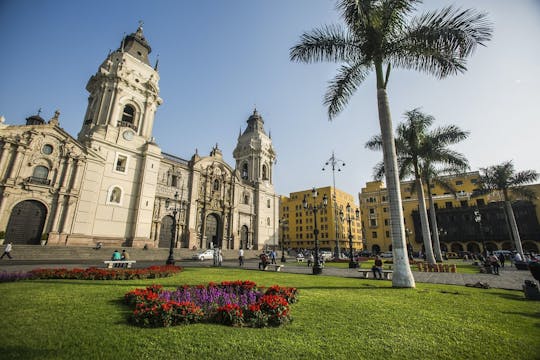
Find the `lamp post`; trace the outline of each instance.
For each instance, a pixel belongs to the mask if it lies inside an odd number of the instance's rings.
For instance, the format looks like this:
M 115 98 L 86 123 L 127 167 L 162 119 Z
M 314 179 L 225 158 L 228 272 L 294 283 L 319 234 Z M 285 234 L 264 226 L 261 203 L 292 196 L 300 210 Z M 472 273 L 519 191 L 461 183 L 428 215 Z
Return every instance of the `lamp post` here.
M 474 219 L 477 224 L 478 224 L 480 233 L 483 250 L 484 256 L 485 257 L 487 258 L 487 252 L 482 226 L 482 218 L 481 214 L 478 209 L 475 209 L 474 212 Z
M 339 214 L 341 221 L 347 220 L 348 224 L 348 230 L 349 250 L 349 268 L 356 268 L 358 264 L 354 261 L 353 252 L 353 245 L 352 241 L 353 237 L 351 227 L 351 222 L 353 218 L 351 212 L 351 207 L 349 203 L 347 203 L 346 210 L 347 215 L 345 219 L 344 214 L 342 210 L 341 209 Z M 358 207 L 355 211 L 355 217 L 353 217 L 357 220 L 359 219 L 360 213 Z
M 439 228 L 438 229 L 439 238 L 441 241 L 443 237 L 446 237 L 447 233 L 446 229 L 445 229 L 441 227 Z M 443 244 L 441 247 L 441 251 L 444 252 L 444 256 L 442 257 L 445 258 L 447 260 L 446 252 L 448 251 L 447 247 L 443 242 Z
M 169 255 L 167 261 L 166 259 L 166 264 L 169 265 L 174 265 L 175 263 L 174 255 L 173 254 L 173 250 L 176 237 L 176 226 L 178 210 L 179 210 L 177 206 L 178 196 L 178 191 L 175 192 L 174 199 L 175 203 L 173 209 L 172 207 L 173 219 L 173 223 L 171 229 L 171 233 L 172 235 L 170 243 Z M 170 199 L 166 199 L 165 204 L 165 208 L 169 210 L 170 204 Z
M 345 166 L 345 162 L 342 160 L 335 157 L 334 151 L 332 151 L 332 156 L 326 162 L 321 171 L 325 171 L 327 166 L 331 166 L 333 181 L 333 191 L 332 198 L 334 209 L 334 219 L 336 219 L 338 215 L 336 194 L 335 175 L 336 169 L 339 173 L 341 170 L 341 168 Z M 341 254 L 340 251 L 340 246 L 339 242 L 340 238 L 340 232 L 338 228 L 337 221 L 335 223 L 335 231 L 336 241 L 335 256 L 339 259 Z
M 282 234 L 281 249 L 282 253 L 281 262 L 285 264 L 286 260 L 284 252 L 285 233 L 286 224 L 287 226 L 288 220 L 285 218 L 283 218 L 279 220 L 279 223 L 281 227 L 281 236 Z
M 411 242 L 410 244 L 410 240 L 411 230 L 408 228 L 405 229 L 406 238 L 407 242 L 408 252 L 409 259 L 413 259 L 413 250 Z
M 304 195 L 303 204 L 304 209 L 311 211 L 313 211 L 314 217 L 314 231 L 313 229 L 315 244 L 315 253 L 314 264 L 311 272 L 315 275 L 322 274 L 322 265 L 320 261 L 319 254 L 318 235 L 319 231 L 317 227 L 317 212 L 322 209 L 326 208 L 328 200 L 326 194 L 323 196 L 322 203 L 316 205 L 316 200 L 318 196 L 317 190 L 313 187 L 312 192 L 313 204 L 308 204 L 307 195 Z

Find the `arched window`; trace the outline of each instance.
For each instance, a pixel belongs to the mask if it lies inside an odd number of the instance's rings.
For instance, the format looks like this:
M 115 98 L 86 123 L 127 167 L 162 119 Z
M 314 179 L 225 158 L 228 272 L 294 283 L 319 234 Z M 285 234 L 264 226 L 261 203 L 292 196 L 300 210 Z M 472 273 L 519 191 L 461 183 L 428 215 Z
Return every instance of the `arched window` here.
M 263 165 L 262 168 L 262 179 L 264 180 L 268 180 L 268 174 L 266 165 Z
M 270 226 L 271 222 L 270 217 L 267 217 L 267 225 Z
M 34 168 L 32 177 L 33 176 L 36 179 L 44 180 L 48 178 L 49 169 L 47 167 L 39 165 Z
M 111 203 L 120 204 L 122 193 L 122 189 L 121 191 L 120 187 L 116 186 L 111 189 L 109 196 L 109 203 Z
M 220 183 L 219 180 L 215 179 L 217 180 L 214 180 L 213 186 L 213 190 L 215 191 L 219 191 L 220 187 Z
M 125 123 L 134 124 L 135 110 L 131 105 L 126 105 L 123 110 L 122 116 L 122 120 L 121 121 Z
M 248 180 L 248 166 L 247 162 L 244 162 L 242 166 L 241 175 L 242 179 Z
M 244 193 L 243 198 L 243 203 L 247 205 L 249 204 L 249 199 L 250 201 L 249 194 L 245 193 Z

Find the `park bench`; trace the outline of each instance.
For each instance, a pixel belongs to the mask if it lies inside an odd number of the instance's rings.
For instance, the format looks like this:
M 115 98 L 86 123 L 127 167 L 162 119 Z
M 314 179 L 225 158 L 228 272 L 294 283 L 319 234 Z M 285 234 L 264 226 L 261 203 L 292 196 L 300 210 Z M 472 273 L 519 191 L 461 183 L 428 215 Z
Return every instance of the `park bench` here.
M 358 269 L 358 272 L 362 275 L 360 276 L 367 279 L 368 277 L 369 279 L 369 274 L 373 274 L 372 270 L 370 269 Z M 390 280 L 393 272 L 392 270 L 382 270 L 382 277 L 387 280 Z
M 107 268 L 120 267 L 124 267 L 124 265 L 127 265 L 127 268 L 131 268 L 133 266 L 131 265 L 137 262 L 134 260 L 109 260 L 104 262 L 107 266 Z
M 265 271 L 269 269 L 272 269 L 276 271 L 277 272 L 281 270 L 284 266 L 285 265 L 273 264 L 267 264 L 264 269 Z

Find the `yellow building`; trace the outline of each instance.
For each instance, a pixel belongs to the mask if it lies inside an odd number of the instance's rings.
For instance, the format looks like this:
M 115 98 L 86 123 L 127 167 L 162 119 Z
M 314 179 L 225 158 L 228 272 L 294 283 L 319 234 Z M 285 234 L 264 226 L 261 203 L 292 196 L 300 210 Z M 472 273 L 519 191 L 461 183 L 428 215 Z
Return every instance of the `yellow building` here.
M 355 204 L 354 196 L 335 188 L 335 202 L 333 187 L 316 188 L 318 194 L 315 204 L 321 204 L 324 196 L 326 195 L 328 202 L 326 207 L 317 212 L 317 222 L 319 247 L 323 250 L 337 251 L 336 246 L 342 252 L 347 252 L 349 248 L 347 213 L 346 206 L 350 203 L 351 211 L 351 231 L 354 251 L 362 250 L 362 245 L 360 220 L 355 220 L 355 210 L 359 207 Z M 315 227 L 314 214 L 304 209 L 302 201 L 306 195 L 308 204 L 314 204 L 312 189 L 290 193 L 289 197 L 281 196 L 280 217 L 285 225 L 279 229 L 283 232 L 281 238 L 286 248 L 297 249 L 313 249 L 315 245 L 314 231 Z M 342 210 L 345 219 L 342 223 L 339 215 Z
M 442 186 L 432 184 L 431 191 L 437 216 L 437 221 L 441 246 L 441 250 L 455 252 L 467 251 L 476 253 L 482 251 L 484 246 L 489 250 L 507 249 L 511 250 L 515 248 L 505 217 L 500 194 L 495 193 L 475 197 L 471 196 L 477 185 L 480 176 L 479 172 L 470 172 L 442 178 L 455 189 L 455 195 Z M 391 250 L 390 217 L 387 190 L 381 181 L 373 181 L 366 184 L 359 195 L 362 224 L 364 230 L 366 249 L 377 253 Z M 524 249 L 537 252 L 540 246 L 540 228 L 539 200 L 531 201 L 513 201 L 513 206 Z M 401 192 L 407 243 L 415 252 L 424 250 L 419 216 L 417 195 L 414 189 L 414 181 L 402 181 Z M 529 186 L 540 195 L 540 184 Z M 475 220 L 475 210 L 481 213 L 481 222 Z M 426 207 L 430 210 L 426 191 Z

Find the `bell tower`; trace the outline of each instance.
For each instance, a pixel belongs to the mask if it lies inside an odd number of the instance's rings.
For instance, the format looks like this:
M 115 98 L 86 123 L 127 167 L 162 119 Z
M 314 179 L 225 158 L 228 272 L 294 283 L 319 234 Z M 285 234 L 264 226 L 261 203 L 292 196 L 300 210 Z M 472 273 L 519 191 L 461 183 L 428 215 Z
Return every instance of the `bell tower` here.
M 273 174 L 273 165 L 276 158 L 276 154 L 273 148 L 271 139 L 266 133 L 264 129 L 264 121 L 255 108 L 253 113 L 247 121 L 247 126 L 244 132 L 239 135 L 236 148 L 233 153 L 236 163 L 236 168 L 239 172 L 240 176 L 244 181 L 255 184 L 263 184 L 272 186 L 273 182 L 272 178 Z
M 89 165 L 87 173 L 92 175 L 84 178 L 82 183 L 79 210 L 80 215 L 76 217 L 73 229 L 74 233 L 87 234 L 95 241 L 114 238 L 115 243 L 142 247 L 149 242 L 159 166 L 162 157 L 160 148 L 154 141 L 152 134 L 156 111 L 162 100 L 159 96 L 159 75 L 156 67 L 150 65 L 148 56 L 152 50 L 144 35 L 142 22 L 135 32 L 123 37 L 119 48 L 108 55 L 97 71 L 88 82 L 86 88 L 89 93 L 88 106 L 78 139 L 98 160 Z M 96 214 L 89 217 L 83 214 Z
M 138 136 L 147 141 L 151 140 L 155 114 L 158 106 L 163 102 L 159 95 L 159 74 L 156 67 L 151 67 L 148 58 L 151 48 L 143 34 L 142 23 L 135 32 L 122 38 L 120 46 L 117 50 L 109 54 L 96 73 L 88 82 L 86 88 L 89 93 L 88 104 L 82 128 L 78 136 L 80 141 L 84 143 L 88 142 L 90 138 L 101 138 L 105 140 L 115 142 L 118 137 L 128 141 Z

